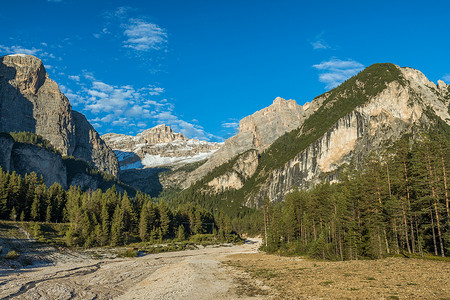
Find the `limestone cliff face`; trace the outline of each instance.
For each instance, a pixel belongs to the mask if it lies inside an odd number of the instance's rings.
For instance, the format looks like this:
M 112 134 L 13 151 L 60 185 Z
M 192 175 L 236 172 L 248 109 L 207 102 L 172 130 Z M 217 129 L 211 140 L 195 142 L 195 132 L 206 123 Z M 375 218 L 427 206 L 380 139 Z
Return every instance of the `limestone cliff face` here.
M 252 176 L 255 172 L 257 168 L 258 164 L 258 151 L 253 149 L 240 155 L 234 163 L 231 170 L 220 176 L 215 178 L 209 182 L 208 181 L 208 186 L 212 187 L 215 192 L 222 192 L 228 190 L 234 190 L 242 188 L 246 180 Z
M 271 172 L 264 184 L 260 186 L 258 191 L 246 198 L 246 204 L 250 206 L 258 206 L 266 196 L 272 201 L 280 201 L 284 199 L 285 194 L 291 191 L 293 187 L 308 187 L 317 182 L 326 174 L 332 181 L 334 172 L 345 163 L 360 163 L 370 151 L 380 151 L 397 140 L 406 133 L 413 133 L 418 128 L 429 128 L 431 123 L 425 112 L 429 106 L 436 115 L 449 124 L 450 120 L 449 109 L 450 99 L 447 85 L 440 81 L 438 86 L 429 81 L 421 72 L 410 68 L 402 68 L 398 67 L 406 84 L 401 84 L 397 81 L 393 81 L 382 92 L 340 119 L 325 134 L 288 162 L 282 167 Z
M 189 186 L 204 176 L 216 167 L 228 161 L 234 157 L 250 149 L 255 149 L 260 152 L 268 147 L 279 137 L 285 133 L 299 127 L 303 123 L 304 119 L 312 113 L 316 108 L 308 103 L 303 107 L 297 104 L 295 100 L 287 100 L 277 97 L 271 105 L 241 120 L 239 124 L 239 133 L 236 135 L 226 140 L 223 146 L 209 158 L 207 162 L 191 173 L 187 179 L 183 184 L 184 189 Z
M 75 143 L 74 133 L 75 129 L 69 101 L 59 90 L 58 85 L 48 77 L 41 60 L 35 57 L 27 55 L 11 55 L 0 58 L 0 131 L 6 132 L 17 131 L 26 131 L 38 134 L 50 141 L 63 155 L 70 155 L 73 151 Z
M 137 135 L 142 139 L 144 143 L 149 144 L 169 143 L 178 140 L 182 141 L 186 141 L 189 139 L 181 133 L 175 133 L 168 125 L 162 124 L 146 130 L 145 130 Z
M 33 56 L 20 54 L 0 57 L 0 132 L 25 131 L 35 133 L 42 136 L 64 155 L 73 155 L 89 162 L 100 169 L 116 176 L 118 169 L 118 163 L 113 153 L 99 137 L 97 133 L 81 114 L 72 111 L 69 101 L 60 91 L 57 83 L 51 80 L 46 72 L 41 60 Z
M 11 155 L 11 169 L 22 175 L 33 172 L 43 176 L 44 182 L 47 186 L 51 186 L 54 183 L 59 183 L 63 188 L 67 188 L 67 177 L 66 168 L 60 155 L 34 145 L 21 143 L 15 143 Z
M 118 160 L 115 154 L 101 138 L 97 132 L 87 120 L 84 115 L 75 111 L 71 111 L 75 122 L 76 134 L 76 143 L 72 155 L 77 158 L 79 158 L 92 163 L 95 167 L 104 172 L 117 175 L 119 170 Z

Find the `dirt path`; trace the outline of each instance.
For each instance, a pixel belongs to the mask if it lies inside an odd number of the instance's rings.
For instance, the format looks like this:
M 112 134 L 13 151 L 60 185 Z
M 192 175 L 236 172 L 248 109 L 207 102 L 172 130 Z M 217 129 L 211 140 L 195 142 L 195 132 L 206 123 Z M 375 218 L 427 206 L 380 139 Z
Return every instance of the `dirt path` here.
M 0 272 L 0 299 L 8 299 L 124 299 L 240 299 L 253 298 L 242 292 L 242 283 L 239 279 L 243 276 L 230 268 L 224 267 L 221 262 L 230 254 L 249 253 L 256 253 L 260 240 L 249 240 L 243 245 L 228 247 L 210 247 L 196 250 L 148 255 L 140 258 L 107 260 L 100 261 L 91 259 L 81 261 L 59 263 L 54 266 L 21 270 L 17 271 Z M 259 299 L 264 299 L 268 297 L 261 294 L 268 294 L 267 289 L 261 282 L 252 282 L 253 286 L 257 286 L 256 290 L 261 292 L 252 294 Z

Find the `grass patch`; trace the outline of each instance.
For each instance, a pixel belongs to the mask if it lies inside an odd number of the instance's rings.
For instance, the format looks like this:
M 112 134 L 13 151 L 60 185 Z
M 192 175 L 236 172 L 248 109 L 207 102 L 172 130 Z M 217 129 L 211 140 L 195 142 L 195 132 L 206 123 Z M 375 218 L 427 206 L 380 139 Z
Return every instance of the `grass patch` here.
M 8 252 L 5 256 L 6 259 L 16 259 L 20 256 L 19 253 L 18 253 L 14 250 L 12 250 Z
M 138 251 L 134 249 L 127 249 L 123 251 L 118 255 L 121 257 L 126 257 L 133 258 L 138 256 Z
M 269 280 L 278 276 L 276 273 L 268 269 L 259 269 L 257 270 L 252 272 L 252 276 L 255 277 L 263 278 L 267 280 Z

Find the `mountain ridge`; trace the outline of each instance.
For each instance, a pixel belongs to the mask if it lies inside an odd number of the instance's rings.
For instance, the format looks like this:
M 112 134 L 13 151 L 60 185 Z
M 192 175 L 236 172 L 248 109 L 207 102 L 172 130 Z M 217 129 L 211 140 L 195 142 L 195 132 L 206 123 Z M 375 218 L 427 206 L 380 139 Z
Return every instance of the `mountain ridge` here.
M 345 163 L 357 163 L 361 161 L 370 150 L 381 150 L 389 140 L 394 141 L 402 135 L 428 126 L 433 121 L 425 115 L 428 109 L 446 124 L 450 123 L 449 107 L 449 87 L 442 81 L 437 85 L 429 81 L 421 72 L 411 68 L 401 68 L 393 64 L 374 64 L 348 80 L 338 87 L 315 98 L 311 103 L 319 104 L 315 112 L 305 120 L 301 126 L 285 134 L 279 138 L 257 158 L 258 166 L 253 175 L 236 185 L 235 180 L 228 189 L 239 191 L 248 206 L 259 206 L 267 196 L 273 201 L 280 201 L 293 186 L 306 187 L 320 180 L 321 174 L 336 172 Z M 207 176 L 192 188 L 211 192 L 211 176 Z M 233 172 L 230 166 L 215 174 L 216 178 L 229 176 Z M 222 182 L 221 190 L 227 190 L 226 183 Z
M 106 145 L 95 130 L 82 114 L 73 110 L 66 96 L 60 92 L 58 84 L 49 77 L 41 60 L 35 56 L 21 54 L 9 55 L 0 57 L 0 132 L 16 132 L 20 131 L 29 132 L 40 135 L 51 142 L 53 146 L 65 156 L 73 156 L 84 160 L 92 164 L 100 170 L 113 175 L 117 175 L 118 169 L 118 161 L 111 149 Z
M 140 169 L 154 167 L 167 167 L 176 168 L 189 163 L 205 160 L 221 146 L 221 143 L 210 142 L 193 139 L 189 139 L 181 133 L 175 133 L 169 125 L 161 124 L 151 128 L 147 129 L 139 133 L 135 136 L 120 134 L 110 133 L 102 135 L 102 139 L 113 149 L 119 159 L 121 170 L 132 169 Z

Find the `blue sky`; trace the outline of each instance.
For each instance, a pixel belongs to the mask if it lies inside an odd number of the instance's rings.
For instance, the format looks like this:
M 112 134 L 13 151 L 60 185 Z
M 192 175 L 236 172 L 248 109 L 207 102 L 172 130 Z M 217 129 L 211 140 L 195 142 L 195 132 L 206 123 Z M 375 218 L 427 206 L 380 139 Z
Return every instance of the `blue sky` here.
M 295 100 L 300 104 L 307 102 L 373 63 L 388 62 L 420 69 L 432 82 L 442 79 L 450 83 L 449 1 L 292 1 L 171 1 L 151 1 L 18 0 L 14 1 L 1 1 L 0 18 L 0 55 L 19 53 L 33 54 L 42 59 L 51 78 L 60 84 L 61 89 L 68 97 L 74 109 L 83 112 L 101 134 L 110 132 L 135 134 L 145 129 L 164 123 L 192 138 L 220 141 L 235 134 L 240 119 L 271 104 L 277 96 Z

